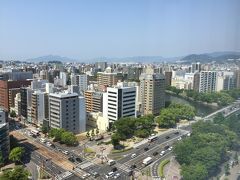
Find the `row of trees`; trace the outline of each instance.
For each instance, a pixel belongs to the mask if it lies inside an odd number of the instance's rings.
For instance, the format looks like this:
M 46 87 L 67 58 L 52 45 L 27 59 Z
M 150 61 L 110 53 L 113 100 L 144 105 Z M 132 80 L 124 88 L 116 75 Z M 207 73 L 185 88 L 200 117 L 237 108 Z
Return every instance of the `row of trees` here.
M 237 135 L 232 129 L 227 126 L 223 125 L 222 123 L 218 124 L 211 122 L 205 122 L 201 121 L 196 123 L 192 126 L 192 132 L 191 137 L 187 138 L 180 142 L 176 144 L 174 148 L 174 152 L 176 156 L 177 161 L 181 164 L 181 174 L 185 180 L 205 180 L 219 172 L 219 168 L 222 163 L 227 160 L 227 151 L 230 149 L 236 149 L 239 147 L 239 143 Z
M 216 103 L 220 106 L 225 106 L 231 104 L 234 100 L 234 98 L 225 91 L 208 93 L 201 93 L 191 90 L 185 90 L 186 96 L 191 98 L 196 101 L 200 101 L 210 103 Z
M 163 109 L 160 111 L 160 115 L 157 117 L 156 121 L 159 125 L 161 127 L 166 128 L 170 128 L 175 126 L 177 122 L 178 122 L 183 119 L 192 120 L 194 117 L 196 113 L 196 112 L 195 108 L 189 105 L 173 103 L 168 106 L 168 107 Z
M 153 132 L 154 116 L 150 115 L 146 115 L 148 116 L 145 116 L 137 118 L 125 117 L 127 118 L 122 118 L 114 122 L 112 129 L 113 129 L 115 133 L 112 136 L 112 143 L 114 146 L 115 147 L 120 144 L 120 140 L 125 140 L 134 136 L 140 137 L 143 138 L 147 137 Z
M 54 138 L 54 142 L 55 141 L 68 145 L 76 145 L 78 141 L 77 140 L 76 136 L 71 132 L 65 130 L 61 128 L 62 129 L 52 128 L 49 133 L 49 137 Z
M 177 95 L 179 95 L 181 94 L 193 99 L 194 101 L 198 101 L 210 103 L 216 103 L 221 106 L 225 106 L 232 103 L 234 100 L 239 98 L 240 96 L 240 89 L 225 90 L 218 92 L 200 93 L 196 91 L 192 90 L 188 90 L 178 89 L 177 88 L 172 86 L 169 86 L 165 89 L 172 92 Z

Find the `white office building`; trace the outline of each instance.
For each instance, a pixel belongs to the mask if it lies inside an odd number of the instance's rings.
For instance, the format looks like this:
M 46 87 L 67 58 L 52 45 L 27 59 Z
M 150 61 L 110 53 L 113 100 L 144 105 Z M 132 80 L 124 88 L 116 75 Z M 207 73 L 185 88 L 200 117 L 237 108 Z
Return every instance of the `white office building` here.
M 113 122 L 121 118 L 122 117 L 136 117 L 136 88 L 134 87 L 114 86 L 116 87 L 108 87 L 107 89 L 107 93 L 104 93 L 103 96 L 103 116 L 108 118 L 109 122 Z

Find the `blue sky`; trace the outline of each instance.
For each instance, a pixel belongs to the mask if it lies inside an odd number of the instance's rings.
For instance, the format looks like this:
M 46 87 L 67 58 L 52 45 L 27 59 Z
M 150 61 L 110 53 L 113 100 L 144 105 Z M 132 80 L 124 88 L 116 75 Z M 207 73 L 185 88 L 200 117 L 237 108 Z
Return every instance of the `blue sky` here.
M 22 59 L 36 57 L 51 54 L 64 56 L 81 59 L 105 56 L 110 57 L 149 56 L 160 56 L 170 57 L 179 56 L 194 53 L 199 53 L 217 51 L 240 51 L 240 0 L 0 0 L 0 59 Z

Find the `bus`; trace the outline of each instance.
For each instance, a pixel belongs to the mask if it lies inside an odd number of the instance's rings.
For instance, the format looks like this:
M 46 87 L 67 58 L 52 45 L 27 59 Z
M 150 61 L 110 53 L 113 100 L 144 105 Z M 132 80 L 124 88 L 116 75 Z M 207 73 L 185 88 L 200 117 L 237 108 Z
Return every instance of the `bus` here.
M 155 141 L 158 137 L 156 136 L 152 136 L 148 138 L 148 141 L 151 142 Z
M 148 157 L 143 160 L 143 165 L 146 166 L 150 164 L 151 162 L 152 164 L 153 159 L 150 157 Z

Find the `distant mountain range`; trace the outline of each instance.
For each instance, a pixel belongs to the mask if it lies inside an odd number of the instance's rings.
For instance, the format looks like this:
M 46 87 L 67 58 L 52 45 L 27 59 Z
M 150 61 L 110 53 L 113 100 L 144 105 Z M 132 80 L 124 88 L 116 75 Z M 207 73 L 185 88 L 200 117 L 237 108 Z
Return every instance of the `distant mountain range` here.
M 239 61 L 240 59 L 240 52 L 215 52 L 211 53 L 199 54 L 194 54 L 188 55 L 182 58 L 181 61 L 187 63 L 195 62 L 197 61 L 203 63 L 207 63 L 215 61 L 219 63 L 222 63 L 228 61 Z
M 235 52 L 228 51 L 224 52 L 218 52 L 199 54 L 191 54 L 186 56 L 176 57 L 172 57 L 168 58 L 160 56 L 141 56 L 125 57 L 121 58 L 101 57 L 89 59 L 74 59 L 66 57 L 64 57 L 56 55 L 51 55 L 43 56 L 35 58 L 27 59 L 27 61 L 40 62 L 56 61 L 69 62 L 95 62 L 99 61 L 116 62 L 141 62 L 145 63 L 160 62 L 172 62 L 187 63 L 196 62 L 207 63 L 215 61 L 219 63 L 226 62 L 227 60 L 230 61 L 240 61 L 240 52 Z

